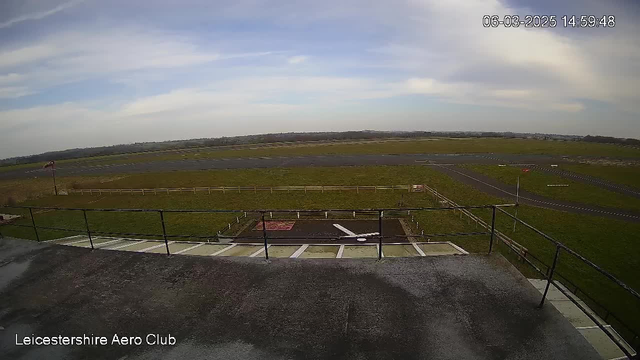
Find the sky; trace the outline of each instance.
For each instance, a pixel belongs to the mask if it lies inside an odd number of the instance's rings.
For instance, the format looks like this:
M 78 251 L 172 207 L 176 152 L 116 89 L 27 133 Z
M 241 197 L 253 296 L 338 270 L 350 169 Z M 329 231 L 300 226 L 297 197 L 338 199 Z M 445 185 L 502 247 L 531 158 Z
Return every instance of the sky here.
M 640 1 L 465 0 L 280 0 L 106 0 L 1 0 L 0 5 L 0 158 L 74 148 L 127 143 L 279 132 L 369 130 L 490 131 L 534 132 L 640 138 Z M 483 28 L 483 15 L 557 15 L 556 28 Z M 615 15 L 615 28 L 564 28 L 561 15 Z

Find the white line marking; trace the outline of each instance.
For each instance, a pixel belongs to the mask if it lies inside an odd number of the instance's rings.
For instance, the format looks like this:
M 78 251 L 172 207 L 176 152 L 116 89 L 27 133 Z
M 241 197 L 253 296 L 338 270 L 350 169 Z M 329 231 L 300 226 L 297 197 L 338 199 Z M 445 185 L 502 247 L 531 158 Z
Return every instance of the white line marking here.
M 300 246 L 300 248 L 289 257 L 291 258 L 297 258 L 310 246 L 307 244 L 303 244 L 305 245 Z
M 231 245 L 209 255 L 210 256 L 216 256 L 224 252 L 225 251 L 230 249 L 236 246 L 238 244 L 231 244 Z
M 338 254 L 337 252 L 336 258 L 342 258 L 344 250 L 345 245 L 343 244 L 341 244 L 339 249 Z
M 119 241 L 123 239 L 116 239 L 114 240 L 113 240 L 98 244 L 95 244 L 94 247 L 103 247 L 109 244 L 111 244 Z
M 413 246 L 418 253 L 422 256 L 426 256 L 422 249 L 420 248 L 419 247 L 416 243 L 412 243 Z
M 147 242 L 146 240 L 142 240 L 142 241 L 135 242 L 128 244 L 127 244 L 110 249 L 108 250 L 119 250 L 119 249 L 134 245 L 139 244 L 146 242 Z
M 260 254 L 264 252 L 265 250 L 265 249 L 263 246 L 262 248 L 250 255 L 249 257 L 255 257 Z M 268 246 L 267 244 L 267 249 L 271 247 L 271 244 L 269 244 Z
M 347 234 L 351 236 L 357 236 L 356 234 L 343 226 L 339 224 L 333 224 L 333 226 L 337 228 Z
M 87 237 L 84 239 L 75 241 L 67 243 L 62 244 L 60 245 L 65 245 L 67 246 L 79 243 L 86 241 L 89 241 L 89 238 Z
M 201 243 L 194 246 L 186 248 L 182 250 L 176 252 L 173 254 L 180 254 L 191 250 L 199 247 L 204 245 L 206 243 Z
M 166 245 L 163 242 L 162 244 L 156 245 L 140 250 L 136 251 L 139 252 L 144 252 L 152 250 Z M 171 241 L 166 244 L 170 245 L 174 243 L 174 241 Z
M 86 237 L 88 235 L 76 235 L 72 236 L 66 237 L 54 239 L 43 241 L 46 242 L 52 242 L 57 241 L 70 240 L 75 238 L 84 237 L 82 236 Z
M 456 245 L 449 241 L 445 242 L 459 251 L 463 254 L 468 255 L 469 253 L 460 247 Z
M 600 327 L 596 325 L 592 325 L 594 326 L 584 326 L 574 327 L 578 330 L 589 329 L 600 329 Z M 612 326 L 608 324 L 607 324 L 603 324 L 602 326 L 606 328 L 608 328 Z

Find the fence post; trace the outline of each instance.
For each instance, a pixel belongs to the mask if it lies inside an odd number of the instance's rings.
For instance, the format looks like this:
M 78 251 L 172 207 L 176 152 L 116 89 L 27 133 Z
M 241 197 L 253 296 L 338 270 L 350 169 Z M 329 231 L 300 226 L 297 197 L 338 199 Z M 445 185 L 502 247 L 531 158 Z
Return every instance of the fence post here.
M 33 228 L 36 236 L 37 241 L 40 242 L 40 240 L 39 236 L 35 222 L 35 221 L 33 214 L 32 209 L 33 208 L 29 207 L 30 216 L 32 221 Z
M 379 211 L 379 243 L 378 256 L 378 260 L 381 260 L 382 258 L 382 239 L 383 235 L 382 230 L 382 211 Z
M 551 268 L 549 269 L 549 273 L 547 279 L 547 283 L 540 303 L 538 307 L 542 308 L 549 289 L 553 276 L 557 262 L 560 250 L 560 246 L 556 244 L 556 250 Z
M 165 223 L 164 219 L 163 212 L 162 210 L 159 210 L 162 226 L 163 236 L 165 243 L 167 254 L 168 255 L 170 255 L 170 251 L 169 249 L 166 231 Z
M 94 245 L 92 239 L 91 233 L 89 227 L 88 221 L 87 219 L 86 210 L 83 210 L 83 214 L 86 227 L 87 233 L 91 246 L 92 249 L 94 249 Z
M 492 208 L 492 217 L 491 232 L 490 241 L 489 252 L 487 253 L 491 254 L 492 250 L 493 243 L 495 234 L 495 226 L 496 212 L 496 208 L 495 204 Z
M 263 228 L 263 232 L 265 259 L 267 260 L 269 259 L 268 252 L 268 242 L 266 228 L 265 215 L 263 211 L 261 214 Z

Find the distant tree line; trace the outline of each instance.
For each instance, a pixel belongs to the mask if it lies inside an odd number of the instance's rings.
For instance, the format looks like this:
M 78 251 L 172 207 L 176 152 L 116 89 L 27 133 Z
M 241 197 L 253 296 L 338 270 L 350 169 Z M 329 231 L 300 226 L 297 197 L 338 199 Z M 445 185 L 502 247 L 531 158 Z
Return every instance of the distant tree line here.
M 366 130 L 362 131 L 328 132 L 288 133 L 277 133 L 216 138 L 207 138 L 126 144 L 89 148 L 78 148 L 0 160 L 0 166 L 44 162 L 52 160 L 61 160 L 110 155 L 124 155 L 133 153 L 206 147 L 240 146 L 245 145 L 290 142 L 328 141 L 363 140 L 390 138 L 417 138 L 440 137 L 468 138 L 472 137 L 493 138 L 530 138 L 574 141 L 578 140 L 629 145 L 640 145 L 640 141 L 635 139 L 620 139 L 611 137 L 593 136 L 582 137 L 571 135 L 536 134 L 502 132 L 442 132 L 420 131 L 381 131 Z
M 626 145 L 640 146 L 640 140 L 636 139 L 628 138 L 619 138 L 603 136 L 594 136 L 586 135 L 582 140 L 587 142 L 606 143 Z

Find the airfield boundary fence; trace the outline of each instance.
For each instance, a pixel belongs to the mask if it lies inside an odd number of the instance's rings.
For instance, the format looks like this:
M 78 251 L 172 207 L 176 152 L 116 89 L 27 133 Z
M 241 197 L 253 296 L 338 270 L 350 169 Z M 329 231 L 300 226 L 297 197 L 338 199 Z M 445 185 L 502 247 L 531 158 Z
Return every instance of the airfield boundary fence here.
M 271 213 L 316 213 L 341 212 L 377 215 L 378 221 L 378 235 L 367 235 L 362 237 L 378 240 L 378 259 L 382 259 L 383 239 L 397 237 L 385 235 L 382 221 L 385 213 L 394 212 L 439 211 L 448 210 L 460 212 L 475 220 L 478 225 L 485 228 L 487 232 L 458 233 L 457 236 L 474 235 L 490 235 L 488 254 L 492 253 L 494 242 L 496 237 L 547 281 L 539 306 L 543 307 L 550 285 L 553 285 L 580 309 L 630 358 L 636 356 L 626 347 L 630 345 L 632 350 L 637 347 L 639 337 L 637 333 L 617 316 L 607 311 L 604 322 L 609 317 L 617 320 L 616 329 L 622 326 L 625 331 L 622 336 L 628 343 L 618 338 L 618 333 L 599 320 L 596 314 L 592 314 L 586 307 L 569 294 L 567 289 L 573 287 L 573 291 L 577 296 L 578 290 L 593 302 L 599 305 L 594 299 L 556 271 L 560 253 L 566 253 L 590 267 L 632 296 L 635 301 L 640 301 L 640 294 L 620 280 L 580 254 L 503 209 L 518 206 L 515 204 L 464 206 L 459 206 L 433 189 L 425 187 L 437 199 L 450 206 L 407 208 L 338 209 L 307 210 L 277 209 L 246 210 L 190 209 L 171 210 L 159 209 L 118 209 L 40 207 L 18 206 L 4 206 L 4 208 L 21 209 L 28 210 L 31 225 L 24 224 L 6 223 L 1 225 L 32 228 L 37 241 L 41 240 L 37 229 L 64 231 L 76 233 L 81 232 L 77 229 L 69 229 L 54 227 L 38 226 L 34 217 L 33 210 L 56 211 L 54 210 L 75 211 L 82 213 L 87 236 L 92 249 L 94 248 L 93 235 L 118 236 L 137 236 L 160 237 L 164 240 L 167 255 L 171 255 L 168 238 L 184 238 L 186 235 L 169 235 L 166 230 L 164 213 L 175 213 L 243 214 L 251 213 L 257 215 L 264 225 L 266 216 Z M 87 212 L 94 212 L 157 213 L 163 234 L 147 234 L 92 231 L 87 220 Z M 555 254 L 551 265 L 546 264 L 508 237 L 495 229 L 497 213 L 504 214 L 541 236 L 555 247 Z M 279 240 L 288 238 L 268 235 L 266 226 L 262 226 L 262 239 L 264 246 L 264 257 L 269 260 L 269 240 Z M 470 212 L 476 209 L 492 209 L 491 225 Z M 404 236 L 407 240 L 445 234 L 426 234 L 411 234 Z M 335 237 L 307 236 L 307 240 L 335 239 Z M 205 238 L 205 236 L 188 236 L 195 238 Z M 568 284 L 567 288 L 558 284 Z M 541 269 L 541 263 L 547 269 Z
M 185 187 L 163 188 L 130 188 L 108 189 L 67 189 L 68 194 L 93 195 L 102 195 L 106 194 L 111 195 L 131 194 L 152 195 L 178 193 L 205 193 L 210 194 L 213 192 L 229 193 L 252 192 L 289 192 L 293 191 L 314 192 L 354 191 L 358 193 L 361 191 L 375 192 L 380 191 L 405 191 L 403 192 L 419 191 L 411 185 L 380 185 L 376 186 L 346 185 L 303 185 L 299 186 L 227 186 L 205 187 Z

